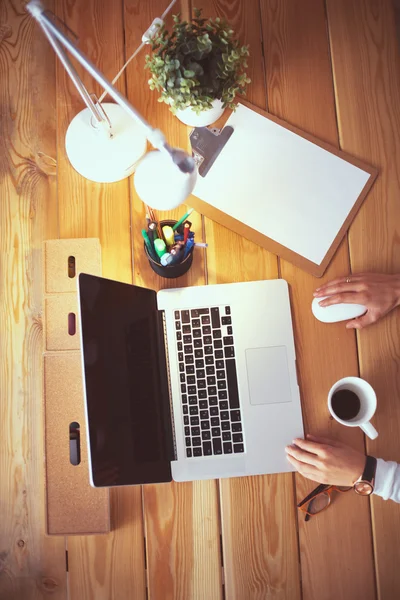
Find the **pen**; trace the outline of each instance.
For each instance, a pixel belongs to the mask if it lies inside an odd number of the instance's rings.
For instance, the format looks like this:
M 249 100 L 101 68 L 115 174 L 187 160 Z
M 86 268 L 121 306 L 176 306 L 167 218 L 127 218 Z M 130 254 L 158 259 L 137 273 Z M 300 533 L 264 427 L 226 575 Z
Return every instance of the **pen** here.
M 152 233 L 153 239 L 153 241 L 158 238 L 157 224 L 155 222 L 151 222 L 148 227 L 149 231 L 149 235 L 151 230 Z M 150 235 L 149 236 L 150 238 Z
M 208 246 L 208 244 L 206 243 L 194 243 L 195 248 L 196 247 L 203 248 L 207 248 Z
M 184 222 L 183 239 L 185 245 L 188 239 L 190 229 L 190 225 L 187 221 L 185 224 Z
M 189 209 L 187 213 L 185 213 L 183 217 L 174 225 L 173 225 L 172 229 L 175 231 L 188 217 L 193 211 L 194 209 L 192 208 L 190 209 Z
M 163 239 L 162 230 L 159 222 L 155 218 L 154 222 L 156 226 L 156 229 L 158 238 Z
M 179 247 L 172 248 L 170 254 L 173 258 L 170 264 L 174 264 L 178 262 L 182 259 L 182 250 L 183 246 L 177 246 Z
M 158 221 L 156 214 L 156 213 L 152 208 L 147 205 L 146 204 L 146 209 L 150 217 L 151 221 L 156 223 L 157 229 L 158 237 L 162 239 L 162 235 L 161 228 Z
M 194 245 L 194 241 L 193 238 L 189 238 L 185 246 L 184 251 L 183 260 L 186 258 L 192 249 Z
M 175 241 L 183 241 L 184 237 L 182 234 L 176 234 L 175 232 Z M 195 237 L 195 235 L 193 231 L 189 231 L 189 236 L 188 234 L 189 239 Z
M 153 260 L 157 261 L 157 257 L 154 251 L 154 249 L 152 245 L 148 235 L 145 229 L 142 229 L 142 235 L 147 249 L 150 256 Z
M 146 207 L 146 211 L 148 214 L 151 220 L 152 221 L 156 221 L 155 215 L 153 209 L 147 205 L 145 205 Z

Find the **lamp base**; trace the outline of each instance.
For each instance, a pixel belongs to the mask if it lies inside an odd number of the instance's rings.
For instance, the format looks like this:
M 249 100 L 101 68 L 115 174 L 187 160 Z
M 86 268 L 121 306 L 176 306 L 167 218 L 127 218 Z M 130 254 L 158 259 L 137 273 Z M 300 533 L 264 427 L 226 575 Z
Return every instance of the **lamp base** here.
M 103 103 L 102 106 L 110 121 L 112 128 L 112 138 L 102 126 L 96 122 L 88 108 L 84 109 L 74 117 L 67 130 L 65 142 L 67 156 L 74 169 L 85 178 L 98 183 L 109 183 L 119 181 L 129 176 L 134 172 L 136 164 L 146 151 L 147 147 L 147 140 L 142 127 L 134 121 L 119 105 L 112 103 Z

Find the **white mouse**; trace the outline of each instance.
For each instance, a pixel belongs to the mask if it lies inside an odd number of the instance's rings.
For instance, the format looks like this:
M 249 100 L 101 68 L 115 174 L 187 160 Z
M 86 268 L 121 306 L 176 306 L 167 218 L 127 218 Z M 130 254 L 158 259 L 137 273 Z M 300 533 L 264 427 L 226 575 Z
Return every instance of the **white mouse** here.
M 318 298 L 314 298 L 312 302 L 312 311 L 315 317 L 320 321 L 326 323 L 333 323 L 353 319 L 363 315 L 368 310 L 365 306 L 358 304 L 343 303 L 324 307 L 320 306 L 319 303 L 326 298 L 320 297 Z

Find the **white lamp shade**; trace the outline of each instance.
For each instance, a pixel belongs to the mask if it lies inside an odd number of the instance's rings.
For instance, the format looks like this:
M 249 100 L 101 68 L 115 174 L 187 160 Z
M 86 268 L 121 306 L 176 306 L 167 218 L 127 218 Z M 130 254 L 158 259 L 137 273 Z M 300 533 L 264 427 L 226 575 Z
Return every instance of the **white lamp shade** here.
M 145 155 L 137 167 L 134 176 L 134 184 L 138 195 L 144 203 L 157 210 L 169 210 L 175 208 L 184 202 L 194 189 L 197 177 L 197 168 L 194 168 L 193 173 L 183 173 L 168 154 L 158 151 L 151 151 Z
M 134 121 L 119 105 L 112 103 L 103 103 L 102 106 L 110 121 L 112 128 L 112 137 L 95 121 L 89 109 L 85 109 L 76 115 L 69 125 L 66 135 L 66 152 L 70 162 L 76 171 L 89 180 L 101 183 L 109 183 L 121 180 L 131 175 L 134 171 L 136 164 L 146 151 L 147 145 L 146 135 L 142 126 Z

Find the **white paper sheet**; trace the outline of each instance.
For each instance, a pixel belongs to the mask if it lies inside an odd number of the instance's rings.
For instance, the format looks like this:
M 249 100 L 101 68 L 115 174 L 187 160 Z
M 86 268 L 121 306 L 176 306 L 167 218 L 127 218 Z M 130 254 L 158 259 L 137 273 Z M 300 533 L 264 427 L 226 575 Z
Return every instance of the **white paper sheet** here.
M 226 123 L 234 128 L 234 132 L 218 158 L 205 178 L 199 176 L 194 192 L 199 198 L 318 265 L 322 262 L 326 254 L 369 178 L 370 174 L 299 136 L 240 104 L 237 110 Z

